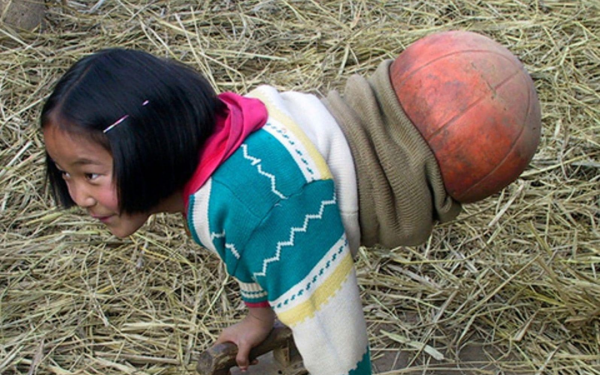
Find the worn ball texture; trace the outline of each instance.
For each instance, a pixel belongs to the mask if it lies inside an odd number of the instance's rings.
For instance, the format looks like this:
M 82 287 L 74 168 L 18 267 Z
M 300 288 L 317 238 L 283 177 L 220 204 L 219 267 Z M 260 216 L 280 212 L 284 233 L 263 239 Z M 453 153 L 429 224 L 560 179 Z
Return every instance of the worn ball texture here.
M 447 192 L 456 200 L 463 203 L 475 202 L 496 193 L 518 178 L 530 162 L 539 144 L 541 125 L 540 105 L 533 82 L 523 65 L 509 50 L 487 37 L 471 32 L 452 31 L 434 34 L 418 40 L 399 55 L 390 68 L 391 81 L 399 101 L 406 114 L 431 148 L 438 162 Z

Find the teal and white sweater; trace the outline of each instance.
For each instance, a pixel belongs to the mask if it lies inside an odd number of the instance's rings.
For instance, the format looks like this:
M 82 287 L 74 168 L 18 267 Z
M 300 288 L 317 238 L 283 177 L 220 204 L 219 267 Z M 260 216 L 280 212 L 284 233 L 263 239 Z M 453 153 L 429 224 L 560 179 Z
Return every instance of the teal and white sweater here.
M 359 244 L 359 232 L 357 216 L 356 179 L 348 145 L 334 120 L 315 96 L 297 93 L 278 93 L 273 87 L 263 86 L 249 94 L 263 101 L 269 112 L 269 119 L 263 128 L 250 135 L 236 152 L 217 169 L 203 187 L 189 197 L 188 222 L 193 238 L 201 245 L 217 254 L 225 262 L 228 272 L 239 281 L 243 300 L 250 305 L 270 304 L 281 322 L 291 328 L 306 368 L 312 375 L 372 374 L 366 329 L 352 256 Z

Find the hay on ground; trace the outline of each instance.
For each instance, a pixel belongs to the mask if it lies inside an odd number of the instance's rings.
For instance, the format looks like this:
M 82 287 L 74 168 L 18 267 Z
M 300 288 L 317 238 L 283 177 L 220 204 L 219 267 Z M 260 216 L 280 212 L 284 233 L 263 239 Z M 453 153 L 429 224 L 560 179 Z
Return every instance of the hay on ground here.
M 221 264 L 186 237 L 180 218 L 158 215 L 142 231 L 125 240 L 118 240 L 78 210 L 56 211 L 43 180 L 44 151 L 38 125 L 39 110 L 53 83 L 75 60 L 98 49 L 116 46 L 141 49 L 187 63 L 204 73 L 217 89 L 244 93 L 261 83 L 322 95 L 343 85 L 350 74 L 369 74 L 382 59 L 393 58 L 414 41 L 437 30 L 462 29 L 483 33 L 505 45 L 523 61 L 535 82 L 542 105 L 543 127 L 539 151 L 523 176 L 499 194 L 468 207 L 457 221 L 437 228 L 428 242 L 420 247 L 389 249 L 361 249 L 358 260 L 358 271 L 374 359 L 401 351 L 407 356 L 405 369 L 387 373 L 421 373 L 461 365 L 460 353 L 474 341 L 486 346 L 488 360 L 502 373 L 537 374 L 600 374 L 600 11 L 598 1 L 448 1 L 232 1 L 67 0 L 50 2 L 43 26 L 30 34 L 0 27 L 0 234 L 0 374 L 190 374 L 198 352 L 208 347 L 224 327 L 236 321 L 245 312 L 234 286 Z M 476 373 L 495 373 L 485 368 Z

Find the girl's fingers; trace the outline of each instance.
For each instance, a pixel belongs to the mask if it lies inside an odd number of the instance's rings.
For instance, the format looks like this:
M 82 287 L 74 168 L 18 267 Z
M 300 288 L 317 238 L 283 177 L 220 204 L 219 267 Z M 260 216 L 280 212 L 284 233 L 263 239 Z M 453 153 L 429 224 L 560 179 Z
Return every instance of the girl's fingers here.
M 249 355 L 251 348 L 251 346 L 246 343 L 239 343 L 238 346 L 238 353 L 236 357 L 236 361 L 239 368 L 243 371 L 247 370 L 248 367 L 250 363 L 249 362 Z

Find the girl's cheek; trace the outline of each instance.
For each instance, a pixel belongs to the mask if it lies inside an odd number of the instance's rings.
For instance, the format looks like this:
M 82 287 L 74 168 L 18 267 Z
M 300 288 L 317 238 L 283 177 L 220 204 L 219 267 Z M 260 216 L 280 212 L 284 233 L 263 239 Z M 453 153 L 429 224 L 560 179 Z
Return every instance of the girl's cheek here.
M 105 206 L 116 212 L 119 211 L 119 205 L 117 192 L 113 189 L 104 192 L 102 200 L 103 200 Z

